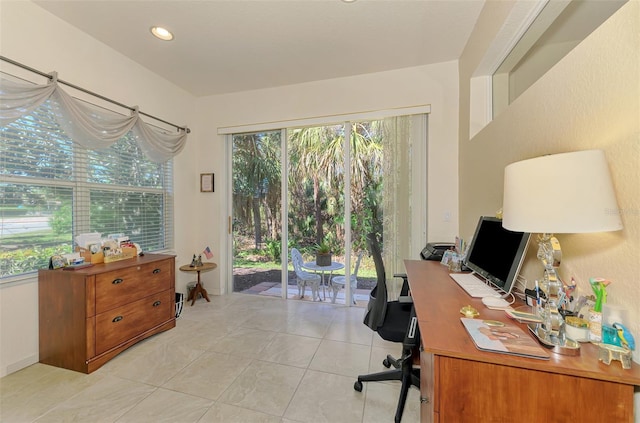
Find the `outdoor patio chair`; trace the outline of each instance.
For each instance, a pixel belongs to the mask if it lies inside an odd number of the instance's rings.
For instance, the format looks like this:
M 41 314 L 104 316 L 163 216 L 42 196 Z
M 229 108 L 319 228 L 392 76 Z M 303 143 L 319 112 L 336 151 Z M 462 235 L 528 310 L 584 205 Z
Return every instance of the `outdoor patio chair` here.
M 355 293 L 357 286 L 357 276 L 361 261 L 365 251 L 361 251 L 358 255 L 354 269 L 353 273 L 350 276 L 350 296 L 352 304 L 356 304 L 355 297 Z M 334 276 L 331 281 L 332 297 L 332 303 L 335 303 L 337 297 L 337 293 L 343 288 L 345 288 L 346 282 L 346 275 L 342 275 L 338 276 Z M 345 305 L 346 303 L 346 297 L 345 299 Z
M 294 269 L 296 275 L 298 290 L 298 294 L 300 299 L 304 298 L 305 288 L 308 283 L 311 288 L 312 292 L 312 301 L 320 300 L 319 289 L 321 279 L 320 275 L 312 273 L 306 272 L 303 269 L 303 264 L 304 262 L 301 253 L 295 248 L 291 248 L 291 256 Z

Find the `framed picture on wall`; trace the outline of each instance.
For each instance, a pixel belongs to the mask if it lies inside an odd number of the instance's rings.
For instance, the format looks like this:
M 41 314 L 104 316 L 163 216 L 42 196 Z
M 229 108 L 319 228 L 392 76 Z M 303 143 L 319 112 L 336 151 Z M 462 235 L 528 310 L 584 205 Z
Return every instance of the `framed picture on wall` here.
M 201 174 L 200 175 L 200 191 L 203 192 L 214 192 L 214 174 L 212 173 L 203 173 Z

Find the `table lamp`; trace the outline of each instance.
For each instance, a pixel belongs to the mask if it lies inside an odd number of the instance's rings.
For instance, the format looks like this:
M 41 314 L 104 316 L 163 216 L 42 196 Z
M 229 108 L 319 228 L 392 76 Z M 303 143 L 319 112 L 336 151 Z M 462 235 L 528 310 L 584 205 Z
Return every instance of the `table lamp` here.
M 543 263 L 545 270 L 543 283 L 548 289 L 547 296 L 554 298 L 558 296 L 563 287 L 557 273 L 561 260 L 561 248 L 553 233 L 586 233 L 622 230 L 622 224 L 610 174 L 604 152 L 599 149 L 548 155 L 512 163 L 504 169 L 503 225 L 507 230 L 535 233 L 539 233 L 537 258 Z M 551 324 L 554 328 L 559 324 Z

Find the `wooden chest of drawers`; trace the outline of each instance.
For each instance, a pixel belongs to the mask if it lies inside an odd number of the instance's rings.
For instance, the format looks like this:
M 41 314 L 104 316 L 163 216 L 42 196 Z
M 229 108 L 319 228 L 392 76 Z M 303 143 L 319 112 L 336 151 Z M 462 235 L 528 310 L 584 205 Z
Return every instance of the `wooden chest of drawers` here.
M 122 351 L 147 337 L 175 327 L 175 257 L 170 255 L 146 254 L 145 256 L 74 270 L 40 270 L 38 283 L 39 303 L 39 346 L 40 362 L 90 374 Z

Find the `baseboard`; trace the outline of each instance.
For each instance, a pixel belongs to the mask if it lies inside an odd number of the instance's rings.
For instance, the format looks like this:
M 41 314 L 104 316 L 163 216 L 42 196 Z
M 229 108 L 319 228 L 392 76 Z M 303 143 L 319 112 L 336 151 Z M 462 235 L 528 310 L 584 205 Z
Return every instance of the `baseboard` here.
M 4 369 L 0 369 L 0 377 L 3 377 L 7 375 L 15 372 L 27 367 L 31 365 L 39 362 L 39 358 L 38 355 L 33 355 L 28 357 L 17 362 L 13 363 L 9 365 Z

